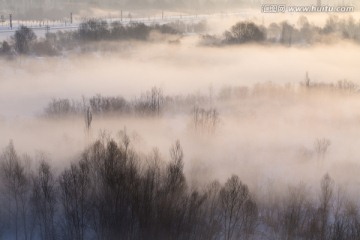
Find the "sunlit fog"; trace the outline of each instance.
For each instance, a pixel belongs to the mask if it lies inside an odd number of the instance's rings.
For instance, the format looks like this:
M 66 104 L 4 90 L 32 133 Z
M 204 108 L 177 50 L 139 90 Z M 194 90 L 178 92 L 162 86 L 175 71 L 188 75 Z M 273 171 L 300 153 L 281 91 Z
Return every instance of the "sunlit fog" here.
M 359 239 L 360 205 L 360 148 L 360 67 L 360 18 L 354 1 L 279 1 L 110 1 L 0 1 L 0 239 L 67 239 L 71 240 L 96 239 L 225 239 Z M 263 6 L 331 6 L 354 7 L 354 11 L 333 13 L 323 12 L 266 13 Z

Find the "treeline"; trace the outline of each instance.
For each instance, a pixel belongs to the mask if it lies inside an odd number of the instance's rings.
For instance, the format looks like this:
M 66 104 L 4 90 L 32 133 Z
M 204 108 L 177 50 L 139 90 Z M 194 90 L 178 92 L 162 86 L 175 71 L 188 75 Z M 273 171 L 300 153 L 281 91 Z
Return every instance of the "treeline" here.
M 140 97 L 130 101 L 125 100 L 123 97 L 107 97 L 99 95 L 94 96 L 88 99 L 83 98 L 82 101 L 78 101 L 66 99 L 53 99 L 46 107 L 44 111 L 44 117 L 60 117 L 83 114 L 84 111 L 89 108 L 93 114 L 98 115 L 125 114 L 123 115 L 132 114 L 140 116 L 158 116 L 162 113 L 165 106 L 169 101 L 169 97 L 165 97 L 161 88 L 153 87 L 153 88 L 140 96 Z
M 254 231 L 258 214 L 257 206 L 248 188 L 237 176 L 233 176 L 223 185 L 217 182 L 212 183 L 204 190 L 196 190 L 189 187 L 183 172 L 183 151 L 178 140 L 170 150 L 170 160 L 166 164 L 160 156 L 159 152 L 155 151 L 143 160 L 132 148 L 128 136 L 124 133 L 119 144 L 112 140 L 99 140 L 83 152 L 79 160 L 57 175 L 44 157 L 40 161 L 39 165 L 34 171 L 27 165 L 29 157 L 20 157 L 11 142 L 0 157 L 1 193 L 1 236 L 7 239 L 69 239 L 73 240 L 94 239 L 217 239 L 226 234 L 225 239 L 249 235 Z
M 45 37 L 39 40 L 32 30 L 24 26 L 17 31 L 10 42 L 5 41 L 0 44 L 0 55 L 10 56 L 17 54 L 27 54 L 52 56 L 61 54 L 67 51 L 86 48 L 86 43 L 91 43 L 103 41 L 112 41 L 133 40 L 144 41 L 149 40 L 150 33 L 154 31 L 164 34 L 176 35 L 180 35 L 186 32 L 194 32 L 201 33 L 206 30 L 206 24 L 203 22 L 192 24 L 187 24 L 179 22 L 162 25 L 148 25 L 134 22 L 124 26 L 121 22 L 112 22 L 110 25 L 108 22 L 94 19 L 82 23 L 77 31 L 71 31 L 52 33 L 47 33 Z M 277 23 L 272 23 L 266 27 L 249 21 L 239 22 L 226 31 L 220 36 L 206 34 L 201 36 L 200 44 L 205 45 L 213 45 L 217 46 L 250 43 L 276 44 L 280 44 L 289 46 L 294 45 L 308 45 L 318 43 L 328 43 L 340 40 L 351 40 L 355 42 L 360 42 L 360 22 L 351 17 L 346 19 L 342 19 L 336 16 L 330 16 L 322 28 L 311 23 L 305 16 L 301 16 L 295 26 L 287 22 Z
M 142 23 L 133 22 L 125 25 L 120 22 L 116 21 L 110 24 L 105 21 L 92 19 L 85 22 L 81 23 L 79 29 L 75 31 L 59 31 L 56 33 L 47 33 L 44 38 L 38 39 L 32 29 L 22 26 L 15 33 L 10 42 L 4 40 L 0 45 L 0 55 L 6 55 L 8 56 L 17 54 L 38 55 L 52 56 L 61 54 L 65 51 L 75 50 L 82 47 L 88 43 L 92 43 L 102 41 L 115 41 L 132 40 L 145 41 L 149 40 L 150 33 L 155 31 L 161 34 L 176 35 L 180 35 L 188 29 L 195 31 L 203 30 L 205 27 L 204 23 L 193 24 L 189 25 L 184 23 L 175 23 L 160 25 L 146 25 Z
M 236 175 L 231 176 L 224 184 L 214 181 L 204 186 L 194 186 L 188 182 L 184 173 L 184 154 L 179 140 L 170 148 L 170 160 L 165 161 L 157 150 L 146 156 L 139 154 L 133 149 L 131 141 L 126 131 L 122 131 L 118 143 L 111 139 L 102 138 L 87 148 L 77 160 L 60 172 L 55 172 L 46 157 L 40 156 L 36 161 L 36 166 L 30 165 L 31 159 L 28 155 L 20 156 L 11 142 L 0 155 L 0 189 L 1 193 L 0 204 L 0 238 L 5 239 L 66 239 L 73 240 L 96 239 L 175 239 L 213 240 L 254 239 L 360 239 L 360 218 L 358 205 L 341 195 L 335 193 L 335 183 L 328 174 L 322 178 L 319 191 L 310 192 L 305 185 L 291 186 L 285 194 L 280 194 L 272 189 L 266 189 L 261 193 L 252 192 Z
M 90 109 L 92 114 L 97 116 L 116 115 L 131 115 L 143 117 L 150 116 L 160 116 L 166 113 L 174 114 L 179 113 L 191 113 L 195 127 L 206 125 L 215 125 L 219 120 L 219 114 L 214 106 L 218 103 L 224 103 L 234 100 L 242 100 L 263 97 L 282 98 L 288 96 L 293 96 L 313 93 L 316 95 L 319 91 L 326 92 L 330 94 L 351 95 L 355 95 L 359 94 L 359 86 L 354 82 L 347 80 L 340 80 L 334 83 L 316 82 L 311 80 L 307 73 L 305 79 L 298 85 L 291 84 L 281 85 L 270 82 L 258 83 L 251 87 L 245 86 L 225 86 L 215 93 L 212 92 L 200 94 L 176 95 L 174 96 L 166 95 L 161 88 L 154 87 L 134 99 L 128 100 L 121 96 L 106 96 L 98 95 L 88 98 L 84 98 L 80 101 L 63 98 L 53 99 L 45 106 L 43 113 L 43 117 L 54 118 L 58 118 L 72 116 L 82 116 L 87 109 Z
M 290 46 L 294 44 L 305 45 L 309 44 L 333 42 L 339 40 L 351 40 L 356 42 L 360 42 L 360 21 L 355 19 L 351 16 L 347 18 L 339 18 L 338 16 L 332 15 L 327 19 L 326 24 L 322 27 L 317 26 L 309 22 L 309 21 L 305 16 L 301 16 L 295 25 L 293 25 L 287 22 L 276 23 L 272 23 L 267 26 L 257 25 L 256 23 L 247 21 L 239 22 L 233 26 L 221 36 L 209 35 L 202 35 L 202 44 L 207 45 L 226 45 L 231 44 L 256 43 L 281 44 Z
M 76 37 L 82 40 L 87 41 L 110 40 L 136 39 L 139 40 L 147 40 L 150 32 L 155 30 L 161 33 L 168 34 L 180 34 L 180 31 L 179 31 L 170 25 L 156 25 L 148 26 L 142 23 L 133 22 L 128 25 L 124 25 L 120 22 L 117 21 L 113 22 L 109 25 L 106 21 L 96 20 L 90 20 L 81 24 L 77 33 Z
M 191 94 L 184 96 L 178 95 L 172 96 L 164 94 L 163 90 L 158 87 L 152 87 L 151 89 L 143 93 L 138 97 L 128 100 L 121 96 L 103 96 L 99 94 L 89 98 L 83 97 L 82 100 L 74 100 L 65 98 L 53 99 L 48 103 L 44 109 L 43 114 L 44 117 L 54 118 L 81 115 L 89 108 L 93 114 L 98 116 L 115 115 L 153 116 L 152 117 L 160 116 L 165 113 L 185 112 L 191 109 L 192 106 L 197 105 L 205 106 L 209 105 L 209 96 L 205 95 L 199 95 Z

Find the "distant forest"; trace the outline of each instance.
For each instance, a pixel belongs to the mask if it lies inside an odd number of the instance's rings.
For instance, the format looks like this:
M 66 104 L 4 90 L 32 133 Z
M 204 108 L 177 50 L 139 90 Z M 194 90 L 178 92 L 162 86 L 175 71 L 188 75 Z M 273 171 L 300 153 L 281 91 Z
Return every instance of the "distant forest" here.
M 182 37 L 190 33 L 195 33 L 199 35 L 199 45 L 217 47 L 253 43 L 266 45 L 301 46 L 309 46 L 319 43 L 331 44 L 343 40 L 351 41 L 355 43 L 360 43 L 360 21 L 352 17 L 342 18 L 332 15 L 328 17 L 325 25 L 321 27 L 312 23 L 304 16 L 300 16 L 296 24 L 291 24 L 285 21 L 278 23 L 274 22 L 269 24 L 268 26 L 260 25 L 250 21 L 240 21 L 225 31 L 220 35 L 211 35 L 207 34 L 207 30 L 212 27 L 205 21 L 194 23 L 189 23 L 177 22 L 165 24 L 146 25 L 142 23 L 133 22 L 129 24 L 124 24 L 119 21 L 109 23 L 103 20 L 93 19 L 81 23 L 79 29 L 75 31 L 59 31 L 56 33 L 47 33 L 44 38 L 37 38 L 32 29 L 24 26 L 17 30 L 10 40 L 0 43 L 0 56 L 13 56 L 19 54 L 42 56 L 58 56 L 70 51 L 80 51 L 84 52 L 97 51 L 108 48 L 113 50 L 110 44 L 105 43 L 121 41 L 158 41 L 161 39 L 173 44 L 179 44 Z M 172 40 L 166 37 L 155 39 L 150 38 L 152 32 L 156 32 L 168 37 L 173 36 Z M 102 42 L 99 48 L 93 47 L 95 42 Z

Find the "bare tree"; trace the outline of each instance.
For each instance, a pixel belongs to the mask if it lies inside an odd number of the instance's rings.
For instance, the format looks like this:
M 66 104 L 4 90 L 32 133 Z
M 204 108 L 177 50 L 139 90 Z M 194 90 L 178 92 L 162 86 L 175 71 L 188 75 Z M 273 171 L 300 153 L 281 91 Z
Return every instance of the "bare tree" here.
M 32 29 L 29 28 L 24 26 L 21 26 L 19 30 L 16 31 L 14 36 L 15 44 L 15 48 L 17 52 L 21 54 L 25 54 L 29 53 L 31 44 L 36 38 L 36 36 Z
M 126 128 L 125 126 L 123 131 L 122 129 L 118 134 L 120 138 L 120 143 L 123 148 L 124 148 L 125 158 L 126 160 L 128 156 L 129 147 L 131 142 L 131 141 L 126 129 Z
M 24 239 L 29 239 L 30 235 L 28 219 L 28 215 L 29 209 L 27 205 L 29 201 L 29 187 L 30 181 L 28 172 L 26 171 L 25 164 L 17 154 L 12 141 L 11 141 L 0 158 L 1 166 L 1 175 L 4 186 L 5 195 L 8 197 L 8 207 L 9 219 L 14 220 L 15 230 L 15 239 L 19 239 L 20 231 L 21 229 L 23 233 Z
M 55 178 L 52 172 L 50 165 L 43 159 L 41 162 L 37 172 L 33 179 L 32 202 L 36 219 L 39 227 L 40 233 L 40 238 L 44 240 L 52 240 L 56 239 L 55 216 L 56 206 L 57 200 L 56 187 L 57 187 Z
M 333 179 L 328 175 L 330 174 L 325 174 L 321 182 L 320 203 L 319 209 L 320 219 L 320 239 L 328 239 L 328 233 L 329 235 L 328 229 L 329 219 L 332 207 L 332 202 L 334 183 Z
M 284 239 L 294 239 L 296 236 L 303 235 L 306 230 L 307 232 L 307 222 L 311 217 L 308 213 L 308 207 L 309 201 L 307 195 L 306 187 L 304 184 L 300 184 L 294 187 L 289 187 L 289 190 L 287 196 L 284 201 L 283 206 L 283 218 L 281 223 L 284 230 Z
M 215 181 L 213 182 L 207 186 L 205 191 L 207 198 L 206 197 L 205 208 L 205 216 L 204 214 L 205 221 L 204 226 L 205 224 L 204 231 L 200 239 L 206 240 L 207 239 L 219 239 L 221 234 L 222 224 L 222 218 L 220 206 L 220 197 L 219 199 L 220 194 L 221 186 L 219 182 Z
M 345 93 L 349 93 L 348 94 L 357 92 L 357 91 L 359 88 L 359 86 L 355 83 L 351 81 L 345 80 L 341 80 L 337 82 L 337 88 L 344 91 Z
M 194 106 L 194 107 L 191 114 L 192 114 L 192 124 L 195 131 L 199 131 L 203 132 L 214 133 L 218 126 L 220 120 L 219 119 L 219 115 L 218 111 L 214 108 L 206 109 L 196 106 Z
M 159 195 L 162 177 L 162 160 L 158 149 L 154 149 L 150 156 L 147 159 L 146 166 L 141 183 L 139 190 L 140 192 L 140 196 L 141 206 L 139 210 L 139 221 L 141 232 L 141 239 L 155 239 L 157 235 L 158 227 L 159 227 L 157 223 L 158 219 L 158 208 L 157 203 L 160 198 Z
M 68 99 L 52 99 L 52 101 L 48 103 L 47 107 L 45 109 L 45 115 L 48 117 L 55 117 L 53 118 L 64 117 L 69 116 L 69 115 L 77 113 L 76 104 Z
M 80 161 L 79 165 L 72 164 L 70 168 L 64 171 L 61 175 L 59 179 L 60 185 L 61 203 L 63 208 L 64 220 L 64 231 L 66 239 L 80 240 L 86 239 L 86 233 L 88 229 L 89 205 L 90 182 L 89 177 L 89 166 L 87 161 Z
M 153 87 L 150 91 L 148 91 L 140 97 L 140 98 L 135 104 L 135 109 L 138 113 L 146 115 L 159 116 L 160 116 L 164 106 L 165 98 L 162 89 L 157 87 Z
M 295 30 L 293 26 L 286 22 L 282 22 L 281 25 L 282 29 L 281 36 L 281 40 L 280 40 L 282 44 L 291 46 L 292 44 L 293 38 L 293 34 Z
M 265 36 L 262 30 L 255 24 L 251 22 L 240 22 L 232 26 L 230 31 L 226 31 L 224 34 L 226 39 L 226 42 L 232 44 L 237 44 L 249 42 L 259 42 L 264 40 Z
M 224 240 L 231 240 L 235 238 L 240 238 L 242 234 L 243 227 L 244 227 L 242 219 L 244 213 L 245 215 L 245 206 L 247 203 L 247 201 L 251 201 L 251 199 L 248 188 L 246 185 L 241 182 L 238 176 L 233 175 L 225 184 L 220 193 L 220 204 L 222 213 L 222 217 L 224 236 Z
M 161 112 L 164 100 L 163 92 L 161 88 L 153 87 L 151 90 L 151 96 L 150 94 L 151 103 L 151 107 L 155 113 L 159 116 Z
M 85 112 L 85 127 L 87 132 L 89 132 L 91 127 L 92 119 L 92 113 L 90 107 L 87 107 L 86 111 Z
M 167 191 L 171 194 L 177 194 L 175 193 L 180 192 L 184 191 L 186 186 L 185 177 L 183 173 L 184 164 L 183 161 L 184 154 L 179 140 L 177 140 L 170 150 L 170 154 L 171 160 L 172 160 L 168 166 L 166 180 L 166 185 Z
M 324 161 L 325 157 L 329 147 L 331 144 L 330 140 L 326 138 L 318 138 L 320 139 L 316 139 L 314 143 L 314 147 L 317 157 L 318 160 L 322 162 Z
M 203 235 L 204 230 L 202 229 L 208 229 L 207 226 L 204 226 L 205 222 L 204 223 L 205 211 L 206 210 L 205 205 L 207 198 L 207 194 L 202 192 L 195 190 L 188 196 L 187 210 L 185 218 L 184 230 L 182 235 L 187 239 L 194 240 L 200 239 Z
M 310 78 L 308 72 L 306 72 L 305 83 L 305 85 L 308 89 L 310 86 Z
M 183 172 L 184 165 L 183 164 L 183 151 L 179 141 L 177 140 L 176 142 L 170 149 L 171 162 L 168 164 L 162 179 L 163 182 L 160 190 L 159 191 L 159 199 L 157 203 L 158 224 L 162 229 L 159 235 L 163 237 L 168 236 L 175 239 L 180 235 L 184 226 L 187 207 L 186 191 L 187 187 L 185 176 Z

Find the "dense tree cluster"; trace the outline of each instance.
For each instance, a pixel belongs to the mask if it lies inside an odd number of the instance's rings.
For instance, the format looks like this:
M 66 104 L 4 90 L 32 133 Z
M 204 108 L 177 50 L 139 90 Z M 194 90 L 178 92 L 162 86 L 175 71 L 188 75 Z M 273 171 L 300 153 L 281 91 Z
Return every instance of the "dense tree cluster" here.
M 36 41 L 36 36 L 34 32 L 30 29 L 26 27 L 22 26 L 21 26 L 19 30 L 15 32 L 14 38 L 15 42 L 15 48 L 17 52 L 21 54 L 25 54 L 29 52 L 30 50 L 30 45 L 35 39 Z
M 259 42 L 265 40 L 265 35 L 264 33 L 258 26 L 251 22 L 240 22 L 231 27 L 231 30 L 224 33 L 226 42 L 232 44 L 239 44 L 249 42 Z
M 31 159 L 28 155 L 21 156 L 17 153 L 12 142 L 5 148 L 0 157 L 0 205 L 0 236 L 5 239 L 67 239 L 71 240 L 96 239 L 215 239 L 224 240 L 245 239 L 359 239 L 360 216 L 358 206 L 343 195 L 336 194 L 334 180 L 327 174 L 321 179 L 320 190 L 316 193 L 311 192 L 303 183 L 297 186 L 290 186 L 287 193 L 278 195 L 270 189 L 265 193 L 252 192 L 236 175 L 231 176 L 224 184 L 215 181 L 203 186 L 196 186 L 188 182 L 184 173 L 184 152 L 178 140 L 171 148 L 169 161 L 165 161 L 157 150 L 146 156 L 135 151 L 127 132 L 123 131 L 118 142 L 106 137 L 101 138 L 87 148 L 75 162 L 59 172 L 54 170 L 45 156 L 40 155 L 33 166 Z
M 214 182 L 204 190 L 196 190 L 189 187 L 183 172 L 183 162 L 184 154 L 179 140 L 170 148 L 170 160 L 166 163 L 156 150 L 143 160 L 131 147 L 131 143 L 125 132 L 122 136 L 119 144 L 110 139 L 101 139 L 85 150 L 79 160 L 58 174 L 56 174 L 45 158 L 41 158 L 38 165 L 34 170 L 28 163 L 29 157 L 20 157 L 11 142 L 0 157 L 1 195 L 4 196 L 0 200 L 3 207 L 0 216 L 0 233 L 4 238 L 23 239 L 119 239 L 230 239 L 251 234 L 256 226 L 258 211 L 257 206 L 247 186 L 236 176 L 232 176 L 224 185 Z
M 138 23 L 134 22 L 124 26 L 121 22 L 113 22 L 109 25 L 106 21 L 98 20 L 89 20 L 82 23 L 77 31 L 73 31 L 52 33 L 47 33 L 45 38 L 38 39 L 32 29 L 22 26 L 15 32 L 11 43 L 4 41 L 0 46 L 0 55 L 8 55 L 15 52 L 19 54 L 26 54 L 47 55 L 51 56 L 60 54 L 64 50 L 72 50 L 83 46 L 87 43 L 99 41 L 110 41 L 133 40 L 143 41 L 148 40 L 151 31 L 155 31 L 164 34 L 176 35 L 181 33 L 182 26 L 178 24 L 160 25 L 153 25 L 149 26 L 142 23 Z
M 157 25 L 153 27 L 150 27 L 142 23 L 138 23 L 134 22 L 127 26 L 122 25 L 120 22 L 113 22 L 110 27 L 106 21 L 90 20 L 89 21 L 82 23 L 79 28 L 78 32 L 78 36 L 81 40 L 88 41 L 108 40 L 110 39 L 114 40 L 125 39 L 130 39 L 145 40 L 148 38 L 150 31 L 155 30 L 159 30 L 161 33 L 163 29 L 168 30 L 168 28 Z M 177 32 L 174 28 L 170 31 L 167 31 L 172 33 L 177 34 Z
M 294 44 L 303 45 L 308 45 L 316 43 L 328 43 L 340 40 L 351 40 L 356 42 L 360 42 L 360 21 L 356 21 L 352 16 L 346 19 L 333 15 L 328 18 L 325 25 L 321 27 L 311 24 L 305 16 L 301 16 L 298 20 L 297 24 L 289 24 L 288 22 L 272 23 L 267 26 L 262 26 L 248 21 L 242 22 L 238 22 L 227 31 L 221 37 L 212 35 L 206 35 L 202 36 L 202 43 L 206 45 L 240 44 L 258 42 L 256 43 L 279 44 L 290 46 Z

